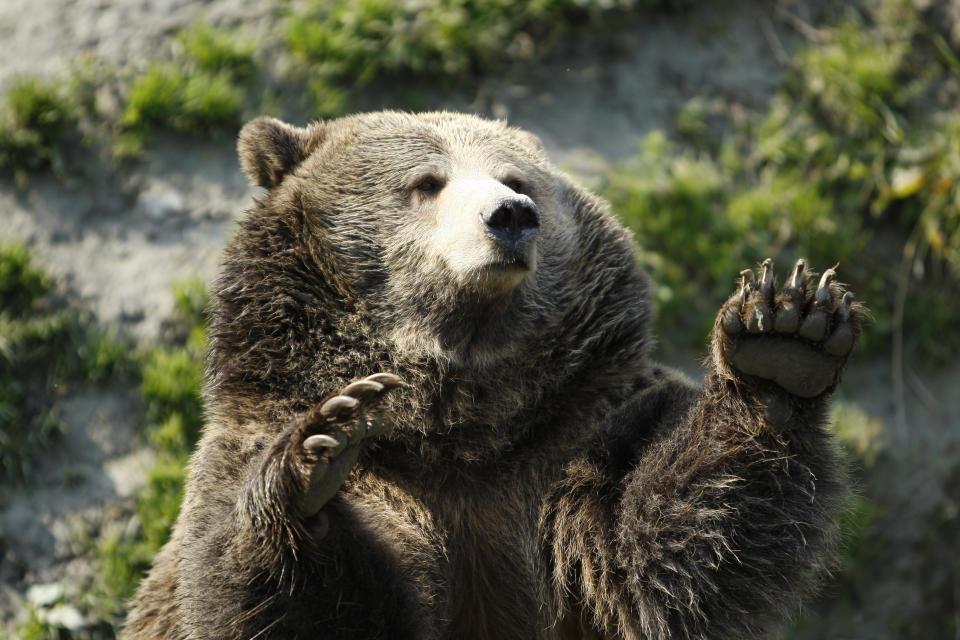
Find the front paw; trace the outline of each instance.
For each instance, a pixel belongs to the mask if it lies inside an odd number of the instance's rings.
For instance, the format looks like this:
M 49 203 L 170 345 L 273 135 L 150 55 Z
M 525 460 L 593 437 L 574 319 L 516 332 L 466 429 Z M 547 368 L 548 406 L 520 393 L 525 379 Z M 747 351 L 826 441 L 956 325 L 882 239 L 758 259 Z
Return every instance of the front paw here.
M 384 432 L 385 427 L 378 413 L 380 404 L 389 391 L 405 384 L 398 376 L 385 373 L 378 373 L 350 384 L 315 407 L 301 418 L 291 443 L 295 450 L 295 456 L 306 480 L 306 488 L 299 501 L 300 513 L 307 517 L 314 515 L 334 496 L 348 476 L 364 444 Z
M 741 271 L 741 287 L 726 303 L 718 316 L 714 332 L 715 351 L 733 371 L 772 381 L 796 397 L 813 398 L 834 387 L 844 364 L 858 338 L 864 309 L 853 300 L 853 294 L 834 281 L 835 273 L 833 269 L 826 270 L 817 282 L 805 268 L 804 260 L 800 259 L 780 293 L 776 292 L 772 260 L 766 259 L 762 266 L 759 281 L 755 280 L 753 270 Z

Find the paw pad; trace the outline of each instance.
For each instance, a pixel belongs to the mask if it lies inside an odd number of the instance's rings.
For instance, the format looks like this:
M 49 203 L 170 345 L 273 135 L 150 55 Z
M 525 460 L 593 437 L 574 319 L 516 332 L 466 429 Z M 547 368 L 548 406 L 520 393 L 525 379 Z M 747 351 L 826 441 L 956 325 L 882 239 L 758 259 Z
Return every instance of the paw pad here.
M 759 279 L 750 268 L 741 272 L 739 289 L 730 299 L 721 311 L 717 325 L 722 342 L 722 351 L 730 365 L 739 372 L 774 381 L 792 394 L 802 397 L 815 397 L 834 384 L 843 362 L 854 347 L 859 330 L 860 310 L 852 294 L 837 283 L 835 269 L 827 269 L 818 280 L 812 280 L 804 259 L 798 261 L 778 295 L 776 291 L 773 261 L 768 258 L 762 263 Z

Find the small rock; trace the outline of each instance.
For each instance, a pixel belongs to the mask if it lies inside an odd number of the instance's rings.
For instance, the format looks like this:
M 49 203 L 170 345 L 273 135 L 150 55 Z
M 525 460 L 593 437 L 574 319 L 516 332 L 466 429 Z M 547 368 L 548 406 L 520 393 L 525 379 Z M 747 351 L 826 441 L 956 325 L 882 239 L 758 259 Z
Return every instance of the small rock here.
M 167 186 L 152 186 L 140 194 L 138 201 L 138 208 L 150 219 L 160 221 L 173 216 L 182 215 L 186 210 L 186 203 L 184 197 L 179 191 Z
M 86 621 L 83 615 L 74 607 L 70 605 L 58 605 L 41 616 L 50 625 L 60 627 L 75 632 L 82 630 L 86 625 Z
M 141 322 L 145 317 L 145 311 L 143 307 L 124 304 L 121 306 L 120 317 L 124 322 Z
M 67 231 L 63 229 L 56 229 L 51 232 L 50 238 L 50 242 L 53 244 L 57 244 L 72 241 L 72 234 Z
M 57 602 L 64 594 L 64 589 L 62 584 L 58 583 L 51 583 L 47 584 L 40 584 L 31 586 L 27 591 L 26 598 L 28 602 L 37 608 L 42 608 L 51 606 Z

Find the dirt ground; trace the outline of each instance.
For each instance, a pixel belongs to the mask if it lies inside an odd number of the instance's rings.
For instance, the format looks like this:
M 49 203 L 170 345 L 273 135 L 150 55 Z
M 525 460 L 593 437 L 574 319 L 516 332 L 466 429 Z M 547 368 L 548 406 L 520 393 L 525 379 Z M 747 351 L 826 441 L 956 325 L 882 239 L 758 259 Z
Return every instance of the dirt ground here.
M 28 242 L 41 266 L 51 272 L 105 324 L 140 342 L 155 340 L 172 309 L 171 284 L 187 275 L 213 279 L 219 253 L 235 220 L 256 193 L 240 174 L 232 141 L 171 138 L 152 144 L 142 160 L 117 172 L 94 166 L 68 182 L 45 176 L 32 177 L 26 191 L 18 191 L 9 179 L 0 180 L 0 238 Z M 682 21 L 665 16 L 633 22 L 612 40 L 575 39 L 537 68 L 486 83 L 475 96 L 443 96 L 433 107 L 473 110 L 507 119 L 538 134 L 556 161 L 588 181 L 636 150 L 639 139 L 653 128 L 669 128 L 676 109 L 694 95 L 734 96 L 748 106 L 762 108 L 786 70 L 780 61 L 802 36 L 759 4 L 740 2 L 700 9 Z M 135 435 L 138 398 L 135 389 L 115 388 L 69 396 L 61 408 L 69 429 L 25 488 L 0 490 L 0 631 L 20 614 L 28 598 L 38 604 L 54 584 L 69 594 L 90 575 L 77 546 L 77 529 L 95 532 L 117 524 L 117 514 L 129 514 L 129 504 L 152 460 L 150 452 Z M 887 359 L 855 363 L 843 388 L 843 398 L 857 403 L 872 417 L 881 420 L 892 472 L 870 490 L 886 492 L 887 518 L 897 523 L 898 556 L 865 595 L 878 615 L 864 616 L 854 632 L 838 619 L 844 637 L 887 638 L 884 615 L 924 596 L 911 554 L 923 540 L 931 513 L 942 508 L 960 457 L 960 418 L 955 398 L 960 366 L 945 371 L 910 362 L 903 399 L 891 393 L 893 374 Z M 84 54 L 99 56 L 121 69 L 138 69 L 161 51 L 174 30 L 201 16 L 242 26 L 253 34 L 267 33 L 277 16 L 267 3 L 250 0 L 129 0 L 113 3 L 102 0 L 6 0 L 0 4 L 0 87 L 22 72 L 58 73 Z M 691 373 L 696 371 L 698 354 L 670 354 L 669 359 Z M 903 471 L 922 464 L 922 475 Z

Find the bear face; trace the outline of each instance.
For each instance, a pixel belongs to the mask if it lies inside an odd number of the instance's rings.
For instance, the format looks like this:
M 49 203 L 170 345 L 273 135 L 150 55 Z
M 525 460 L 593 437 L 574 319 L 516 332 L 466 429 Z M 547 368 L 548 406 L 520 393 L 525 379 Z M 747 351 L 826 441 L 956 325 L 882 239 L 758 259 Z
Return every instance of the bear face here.
M 415 116 L 398 113 L 381 113 L 353 117 L 299 129 L 267 117 L 251 122 L 241 132 L 239 144 L 241 163 L 253 183 L 269 189 L 270 210 L 286 212 L 306 229 L 326 268 L 320 276 L 345 298 L 359 300 L 385 338 L 403 352 L 471 364 L 498 361 L 504 330 L 524 330 L 556 309 L 556 285 L 539 281 L 541 272 L 556 281 L 574 256 L 577 239 L 569 208 L 561 205 L 566 182 L 549 163 L 536 136 L 502 124 L 460 114 L 438 113 Z M 547 269 L 537 268 L 546 259 Z

